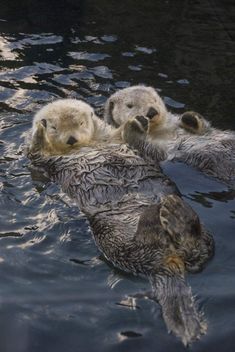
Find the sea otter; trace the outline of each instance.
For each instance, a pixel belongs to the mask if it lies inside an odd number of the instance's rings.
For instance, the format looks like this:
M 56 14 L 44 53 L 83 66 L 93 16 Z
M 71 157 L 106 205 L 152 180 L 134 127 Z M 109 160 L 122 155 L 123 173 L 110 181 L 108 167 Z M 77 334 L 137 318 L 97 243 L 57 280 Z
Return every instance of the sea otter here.
M 197 308 L 190 288 L 185 281 L 185 273 L 200 271 L 213 254 L 214 244 L 212 237 L 203 226 L 194 210 L 182 199 L 174 183 L 162 173 L 161 168 L 155 163 L 148 161 L 149 155 L 153 158 L 155 152 L 145 140 L 149 120 L 142 117 L 136 117 L 126 123 L 122 131 L 122 137 L 126 143 L 115 143 L 103 139 L 99 142 L 87 139 L 86 146 L 82 146 L 69 151 L 69 155 L 57 155 L 54 145 L 50 156 L 47 149 L 44 154 L 44 142 L 48 137 L 47 130 L 49 123 L 48 118 L 58 120 L 62 108 L 56 102 L 58 109 L 50 117 L 43 113 L 43 118 L 33 125 L 33 136 L 28 150 L 28 154 L 34 168 L 42 170 L 72 198 L 76 200 L 80 209 L 86 216 L 89 221 L 97 247 L 103 254 L 115 267 L 133 274 L 143 274 L 148 278 L 152 286 L 153 298 L 161 305 L 163 317 L 169 331 L 181 338 L 182 342 L 186 345 L 198 338 L 206 331 L 206 322 Z M 146 160 L 137 153 L 127 145 L 134 139 L 139 141 L 138 146 L 143 154 L 146 150 Z M 75 132 L 72 118 L 72 128 L 70 128 L 70 118 L 68 115 L 66 131 Z M 80 136 L 80 124 L 76 128 L 76 136 Z M 93 120 L 91 114 L 87 113 L 87 120 Z M 80 121 L 79 110 L 76 117 Z
M 116 92 L 106 101 L 104 112 L 104 120 L 112 126 L 120 128 L 127 121 L 134 116 L 138 115 L 143 116 L 149 119 L 148 137 L 148 141 L 158 149 L 161 153 L 162 160 L 166 159 L 176 161 L 180 161 L 197 168 L 205 174 L 211 176 L 228 184 L 233 185 L 235 181 L 235 133 L 232 131 L 223 131 L 212 127 L 208 121 L 199 114 L 191 111 L 185 112 L 182 116 L 170 113 L 167 109 L 163 101 L 156 91 L 152 87 L 138 86 L 133 86 Z
M 38 134 L 39 132 L 38 125 L 43 125 L 45 128 L 40 140 L 40 149 L 44 155 L 68 154 L 72 150 L 93 144 L 96 145 L 101 141 L 114 140 L 120 140 L 121 136 L 120 133 L 109 126 L 96 116 L 93 108 L 81 100 L 73 99 L 60 99 L 48 104 L 38 111 L 34 116 L 32 130 L 33 147 L 37 149 Z

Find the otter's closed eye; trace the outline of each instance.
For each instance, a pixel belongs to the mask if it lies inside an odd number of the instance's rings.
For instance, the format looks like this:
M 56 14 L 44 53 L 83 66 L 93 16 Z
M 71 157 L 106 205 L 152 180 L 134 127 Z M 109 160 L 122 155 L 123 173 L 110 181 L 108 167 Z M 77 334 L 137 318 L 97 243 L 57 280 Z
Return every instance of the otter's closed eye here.
M 114 102 L 112 101 L 110 101 L 109 106 L 110 110 L 112 111 L 114 107 Z

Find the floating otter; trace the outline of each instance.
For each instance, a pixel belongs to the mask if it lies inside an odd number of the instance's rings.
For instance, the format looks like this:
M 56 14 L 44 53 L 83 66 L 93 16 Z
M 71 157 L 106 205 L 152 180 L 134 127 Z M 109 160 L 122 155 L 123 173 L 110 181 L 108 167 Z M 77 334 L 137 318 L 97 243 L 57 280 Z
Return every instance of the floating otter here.
M 145 118 L 138 117 L 127 122 L 123 128 L 122 135 L 126 143 L 131 143 L 133 139 L 139 141 L 139 147 L 148 154 L 145 160 L 126 144 L 114 144 L 109 141 L 102 140 L 95 146 L 92 140 L 90 146 L 76 148 L 70 155 L 56 156 L 48 156 L 48 150 L 44 154 L 44 142 L 47 137 L 48 120 L 44 113 L 43 118 L 33 125 L 33 135 L 28 154 L 35 168 L 43 170 L 53 181 L 57 182 L 70 197 L 76 200 L 80 209 L 87 217 L 90 223 L 96 245 L 108 260 L 117 268 L 135 274 L 144 274 L 149 280 L 152 286 L 153 298 L 161 305 L 163 317 L 169 331 L 181 338 L 182 342 L 186 345 L 198 338 L 206 331 L 206 324 L 201 314 L 197 309 L 190 287 L 186 283 L 184 279 L 186 272 L 196 272 L 201 270 L 213 254 L 214 246 L 212 237 L 201 224 L 197 215 L 191 207 L 182 200 L 174 183 L 163 174 L 159 166 L 146 160 L 150 154 L 153 159 L 155 151 L 146 143 L 145 138 L 148 122 Z M 53 119 L 58 119 L 61 110 L 58 104 L 58 116 L 55 109 Z M 68 116 L 66 129 L 69 130 L 70 119 Z M 91 114 L 87 114 L 87 119 L 92 119 Z M 80 127 L 76 132 L 78 137 Z
M 107 101 L 105 105 L 104 120 L 114 127 L 120 127 L 133 116 L 140 115 L 147 117 L 149 120 L 148 141 L 161 151 L 161 157 L 170 160 L 180 161 L 195 167 L 207 175 L 218 179 L 228 184 L 234 183 L 235 179 L 235 133 L 231 131 L 222 131 L 211 126 L 210 123 L 199 114 L 191 111 L 185 113 L 181 116 L 168 112 L 163 101 L 154 89 L 150 87 L 140 86 L 134 86 L 115 92 Z
M 149 121 L 148 134 L 148 141 L 152 143 L 158 143 L 158 147 L 162 145 L 166 150 L 167 141 L 177 137 L 180 129 L 180 117 L 172 114 L 168 112 L 163 101 L 156 91 L 151 87 L 147 87 L 140 85 L 120 90 L 113 94 L 107 101 L 104 108 L 104 120 L 110 125 L 117 128 L 122 126 L 130 119 L 136 116 L 143 116 L 148 117 Z

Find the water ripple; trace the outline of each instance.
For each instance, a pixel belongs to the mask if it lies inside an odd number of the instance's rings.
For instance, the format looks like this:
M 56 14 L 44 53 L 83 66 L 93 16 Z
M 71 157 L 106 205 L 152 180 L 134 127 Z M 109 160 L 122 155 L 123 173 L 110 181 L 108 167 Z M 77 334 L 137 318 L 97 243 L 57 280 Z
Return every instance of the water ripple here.
M 73 59 L 81 61 L 90 61 L 95 62 L 103 60 L 106 58 L 110 57 L 111 56 L 107 54 L 97 53 L 79 52 L 68 52 L 68 55 L 72 57 Z

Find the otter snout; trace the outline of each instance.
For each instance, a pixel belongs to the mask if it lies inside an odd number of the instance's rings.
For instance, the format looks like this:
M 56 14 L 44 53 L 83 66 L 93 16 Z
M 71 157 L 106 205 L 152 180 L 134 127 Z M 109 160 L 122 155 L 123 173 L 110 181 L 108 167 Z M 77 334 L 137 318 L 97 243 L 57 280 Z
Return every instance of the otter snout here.
M 150 107 L 146 115 L 149 119 L 151 119 L 158 114 L 158 112 L 154 107 Z
M 77 142 L 77 139 L 72 136 L 70 136 L 67 142 L 67 144 L 72 146 L 73 145 Z

